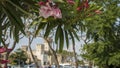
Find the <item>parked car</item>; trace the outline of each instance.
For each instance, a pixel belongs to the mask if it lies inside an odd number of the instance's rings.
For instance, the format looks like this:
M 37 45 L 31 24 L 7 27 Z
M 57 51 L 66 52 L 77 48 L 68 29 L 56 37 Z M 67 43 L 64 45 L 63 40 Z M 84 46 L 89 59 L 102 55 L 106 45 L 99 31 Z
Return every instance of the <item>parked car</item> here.
M 60 64 L 61 68 L 73 68 L 71 64 L 67 63 L 63 63 L 65 64 Z
M 24 65 L 24 68 L 37 68 L 35 64 L 36 63 L 33 63 L 29 65 Z M 38 67 L 43 68 L 41 66 Z

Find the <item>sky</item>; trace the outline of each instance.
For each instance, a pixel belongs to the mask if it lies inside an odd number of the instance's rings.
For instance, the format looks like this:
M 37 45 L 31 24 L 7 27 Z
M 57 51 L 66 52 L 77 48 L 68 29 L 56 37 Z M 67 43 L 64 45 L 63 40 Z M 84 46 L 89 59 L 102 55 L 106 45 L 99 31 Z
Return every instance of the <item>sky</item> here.
M 28 45 L 28 38 L 24 37 L 19 41 L 19 44 L 18 42 L 14 50 L 16 50 L 17 49 L 22 47 L 20 46 L 24 46 Z M 32 49 L 34 50 L 37 44 L 44 44 L 44 39 L 43 39 L 39 37 L 38 37 L 34 39 L 31 45 Z M 80 49 L 82 44 L 83 46 L 83 41 L 76 41 L 78 40 L 74 41 L 77 43 L 75 45 L 76 51 L 79 55 L 80 53 Z M 65 44 L 64 49 L 69 51 L 73 51 L 71 42 L 68 49 L 67 48 Z

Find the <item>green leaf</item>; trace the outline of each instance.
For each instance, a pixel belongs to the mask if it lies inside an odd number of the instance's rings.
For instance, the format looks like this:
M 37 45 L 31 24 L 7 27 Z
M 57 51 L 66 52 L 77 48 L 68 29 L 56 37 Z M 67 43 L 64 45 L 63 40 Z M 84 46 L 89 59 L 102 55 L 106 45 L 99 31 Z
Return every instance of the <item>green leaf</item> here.
M 31 14 L 25 11 L 25 10 L 20 7 L 20 4 L 19 6 L 12 2 L 13 1 L 7 0 L 8 2 L 21 11 L 26 14 L 30 15 Z
M 78 41 L 80 41 L 79 36 L 78 38 L 77 31 L 76 33 L 74 29 L 73 32 L 73 33 L 75 37 Z
M 61 26 L 60 29 L 60 33 L 59 37 L 60 35 L 59 46 L 59 51 L 62 52 L 64 45 L 64 34 Z
M 75 45 L 75 41 L 72 33 L 70 30 L 68 30 L 69 34 L 70 35 L 72 40 L 72 44 Z
M 11 5 L 5 5 L 7 6 L 2 5 L 5 13 L 8 15 L 9 20 L 10 20 L 12 25 L 16 26 L 16 29 L 20 30 L 23 34 L 25 34 L 24 29 L 24 24 L 22 22 L 21 18 L 16 16 L 19 14 L 16 13 L 14 9 L 9 9 L 12 8 Z M 19 32 L 18 30 L 17 32 Z
M 13 31 L 14 31 L 14 32 L 13 36 L 14 34 L 13 38 L 14 37 L 17 43 L 19 40 L 19 30 L 15 27 Z
M 46 23 L 39 23 L 38 27 L 35 33 L 35 36 L 37 36 L 41 29 L 43 29 L 45 27 Z
M 65 36 L 67 49 L 68 49 L 69 45 L 69 40 L 67 31 L 65 31 Z
M 53 29 L 55 26 L 56 28 L 56 24 L 49 22 L 51 23 L 47 23 L 47 26 L 46 31 L 44 37 L 48 37 L 50 33 Z
M 56 31 L 55 38 L 55 42 L 57 45 L 58 41 L 60 34 L 60 26 L 58 26 Z

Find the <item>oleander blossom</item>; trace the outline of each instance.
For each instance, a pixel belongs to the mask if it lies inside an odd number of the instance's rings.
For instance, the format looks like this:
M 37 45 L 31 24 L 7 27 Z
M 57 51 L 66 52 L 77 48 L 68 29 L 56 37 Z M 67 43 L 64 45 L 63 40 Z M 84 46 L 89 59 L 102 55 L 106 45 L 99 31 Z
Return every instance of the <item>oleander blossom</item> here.
M 37 3 L 41 6 L 42 5 L 45 5 L 45 3 L 41 1 L 42 2 Z
M 1 47 L 0 49 L 0 53 L 4 53 L 6 50 L 6 48 Z
M 39 2 L 39 3 L 41 6 L 39 10 L 40 17 L 41 16 L 45 18 L 49 18 L 48 17 L 52 16 L 56 19 L 57 18 L 62 18 L 61 10 L 55 5 L 56 4 L 51 1 L 47 1 L 45 4 L 45 6 L 43 2 Z
M 0 53 L 8 52 L 12 51 L 12 49 L 8 49 L 1 47 L 0 49 Z
M 39 11 L 40 16 L 45 17 L 43 18 L 47 18 L 52 15 L 52 8 L 47 6 L 41 6 L 40 10 Z
M 10 62 L 7 60 L 0 60 L 0 63 L 3 64 Z
M 88 0 L 86 0 L 84 4 L 84 7 L 86 8 L 90 7 L 89 6 Z
M 76 10 L 78 11 L 81 11 L 83 7 L 82 6 L 79 6 L 79 8 L 78 6 Z
M 81 9 L 85 9 L 89 8 L 89 4 L 88 0 L 85 0 L 82 5 L 78 6 L 76 10 L 79 11 L 83 10 Z
M 52 8 L 52 12 L 51 15 L 52 13 L 51 17 L 52 15 L 55 19 L 58 18 L 62 18 L 61 10 L 57 7 L 56 8 Z
M 102 12 L 99 10 L 95 10 L 96 15 L 97 14 L 101 14 Z
M 1 53 L 8 52 L 9 52 L 13 49 L 7 49 L 3 47 L 0 47 L 0 56 L 1 54 Z M 0 59 L 0 64 L 4 64 L 10 62 L 7 60 Z
M 75 4 L 74 0 L 67 0 L 67 3 L 71 4 Z

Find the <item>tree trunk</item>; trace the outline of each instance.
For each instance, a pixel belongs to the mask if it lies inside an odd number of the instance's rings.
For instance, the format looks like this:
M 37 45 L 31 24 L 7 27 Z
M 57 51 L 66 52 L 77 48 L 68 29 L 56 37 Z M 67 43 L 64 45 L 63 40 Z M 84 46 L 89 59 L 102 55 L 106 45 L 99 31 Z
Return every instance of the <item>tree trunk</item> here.
M 37 68 L 39 68 L 39 66 L 34 56 L 30 45 L 31 45 L 30 39 L 29 37 L 29 42 L 28 46 L 30 50 L 31 55 L 35 64 Z
M 50 49 L 50 51 L 54 58 L 57 66 L 57 68 L 61 68 L 59 66 L 59 64 L 56 53 L 54 50 L 53 48 L 52 50 L 50 39 L 48 40 L 49 39 L 45 39 L 47 42 Z
M 75 60 L 75 64 L 76 68 L 78 68 L 78 63 L 76 54 L 75 49 L 75 45 L 73 45 L 73 53 Z

